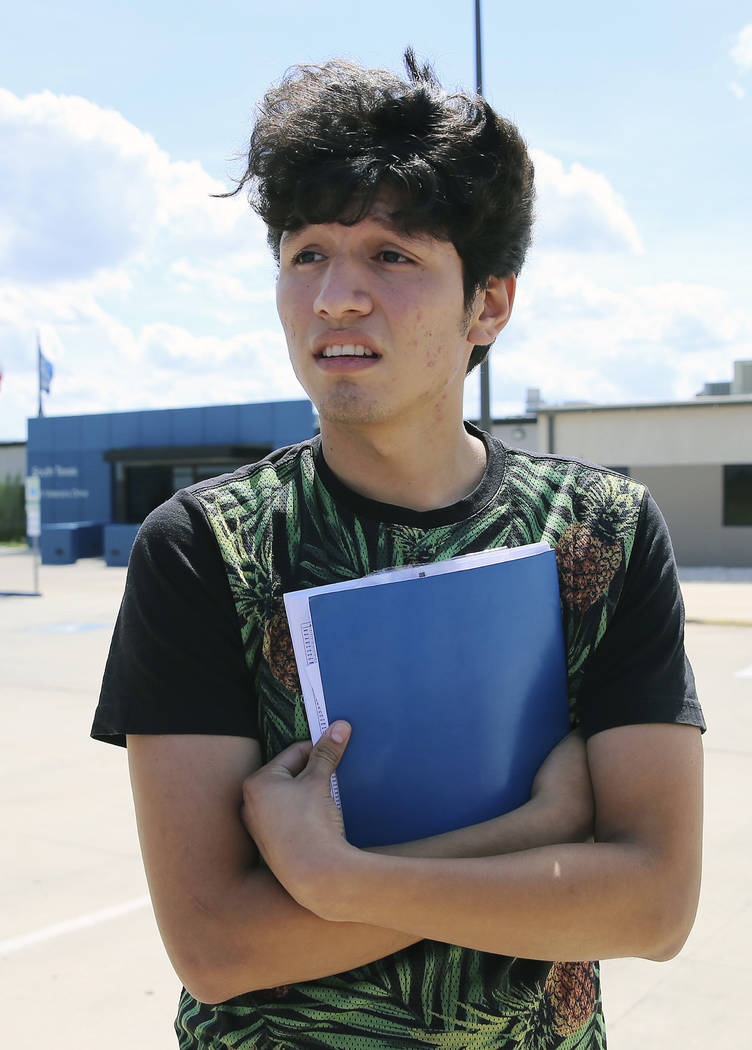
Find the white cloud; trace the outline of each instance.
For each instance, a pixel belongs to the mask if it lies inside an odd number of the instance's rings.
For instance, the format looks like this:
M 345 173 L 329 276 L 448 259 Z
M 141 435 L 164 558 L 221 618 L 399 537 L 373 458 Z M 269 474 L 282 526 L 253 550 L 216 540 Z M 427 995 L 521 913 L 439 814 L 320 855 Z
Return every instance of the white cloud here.
M 744 98 L 746 93 L 744 88 L 736 82 L 729 82 L 728 86 L 730 90 L 735 97 L 740 100 Z
M 198 266 L 186 258 L 179 258 L 171 263 L 170 269 L 176 280 L 176 287 L 181 293 L 189 295 L 209 293 L 224 301 L 243 302 L 273 302 L 275 297 L 272 266 L 268 265 L 264 267 L 267 280 L 263 282 L 261 287 L 256 287 L 248 280 L 232 272 L 228 272 L 226 268 L 219 269 L 216 264 L 209 266 Z
M 77 371 L 67 379 L 64 391 L 67 412 L 109 411 L 123 409 L 272 400 L 303 396 L 290 366 L 282 334 L 276 331 L 241 332 L 229 338 L 199 337 L 177 325 L 159 323 L 145 326 L 137 333 L 125 332 L 125 339 L 114 343 L 111 352 L 97 360 L 92 347 L 79 361 Z M 123 342 L 132 341 L 129 359 L 121 359 L 117 353 Z M 118 332 L 111 331 L 113 339 L 118 340 Z
M 730 51 L 730 56 L 742 74 L 752 71 L 752 23 L 749 23 L 740 30 Z
M 205 403 L 300 395 L 282 346 L 273 304 L 274 269 L 265 241 L 265 230 L 242 196 L 218 200 L 210 195 L 225 189 L 196 163 L 172 160 L 151 138 L 120 115 L 83 99 L 42 93 L 22 99 L 0 89 L 0 298 L 0 330 L 4 375 L 0 406 L 0 439 L 23 437 L 26 417 L 36 411 L 35 330 L 41 328 L 44 347 L 56 364 L 48 410 L 60 414 L 164 404 Z
M 560 160 L 540 150 L 531 150 L 536 170 L 536 182 L 538 194 L 536 242 L 540 249 L 576 252 L 625 252 L 638 253 L 642 251 L 642 241 L 622 199 L 605 176 L 574 162 L 567 172 Z
M 59 97 L 46 92 L 23 99 L 0 90 L 0 343 L 4 376 L 0 400 L 0 440 L 24 437 L 26 417 L 36 412 L 36 327 L 56 368 L 47 411 L 56 414 L 263 400 L 303 396 L 290 368 L 273 304 L 274 271 L 262 226 L 241 197 L 217 201 L 209 195 L 223 188 L 196 163 L 173 160 L 153 139 L 116 113 L 82 99 Z M 688 283 L 636 284 L 623 274 L 643 246 L 626 204 L 605 176 L 575 163 L 567 168 L 554 156 L 534 150 L 539 190 L 539 241 L 521 280 L 514 316 L 494 353 L 492 373 L 498 403 L 520 411 L 526 386 L 538 386 L 549 400 L 622 400 L 691 395 L 708 379 L 730 375 L 733 358 L 750 356 L 752 317 L 717 289 Z
M 150 151 L 157 149 L 153 141 L 126 122 L 119 114 L 106 112 L 81 98 L 60 98 L 48 92 L 19 99 L 7 91 L 0 91 L 0 123 L 4 144 L 0 162 L 0 175 L 3 239 L 0 270 L 5 276 L 41 281 L 64 277 L 89 275 L 101 267 L 115 266 L 129 257 L 143 244 L 157 218 L 158 196 L 148 175 Z
M 215 200 L 210 195 L 226 189 L 195 162 L 174 161 L 148 136 L 115 111 L 102 109 L 86 99 L 43 92 L 22 99 L 0 88 L 0 134 L 4 143 L 0 158 L 0 274 L 16 279 L 41 282 L 90 276 L 103 268 L 116 268 L 151 250 L 161 240 L 213 255 L 248 247 L 249 239 L 262 246 L 263 234 L 242 200 Z
M 500 337 L 491 362 L 495 400 L 508 402 L 513 393 L 520 409 L 526 387 L 540 387 L 544 398 L 551 401 L 627 402 L 693 397 L 709 379 L 731 377 L 733 360 L 748 357 L 752 334 L 752 310 L 735 308 L 727 293 L 717 288 L 688 282 L 665 282 L 614 289 L 579 265 L 575 271 L 563 257 L 551 256 L 535 259 L 521 281 L 512 321 Z
M 0 440 L 24 436 L 23 420 L 36 411 L 35 331 L 27 322 L 29 314 L 47 318 L 40 326 L 43 349 L 53 360 L 55 368 L 51 394 L 46 400 L 48 411 L 58 415 L 192 404 L 232 403 L 304 396 L 292 372 L 281 330 L 259 318 L 212 336 L 201 336 L 180 324 L 163 322 L 135 324 L 102 307 L 96 296 L 65 285 L 68 295 L 59 288 L 46 289 L 30 286 L 0 297 L 0 339 L 4 348 L 4 379 L 0 405 Z

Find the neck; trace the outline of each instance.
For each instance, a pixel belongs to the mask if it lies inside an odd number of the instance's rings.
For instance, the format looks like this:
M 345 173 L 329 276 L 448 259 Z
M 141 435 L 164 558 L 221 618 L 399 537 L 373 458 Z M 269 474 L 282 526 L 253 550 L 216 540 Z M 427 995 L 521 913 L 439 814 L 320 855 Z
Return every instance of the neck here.
M 384 428 L 344 426 L 321 419 L 322 448 L 328 467 L 352 490 L 370 499 L 418 511 L 427 511 L 449 506 L 466 496 L 476 488 L 485 473 L 486 453 L 482 440 L 467 433 L 460 419 L 455 426 L 434 427 L 425 433 L 422 428 Z

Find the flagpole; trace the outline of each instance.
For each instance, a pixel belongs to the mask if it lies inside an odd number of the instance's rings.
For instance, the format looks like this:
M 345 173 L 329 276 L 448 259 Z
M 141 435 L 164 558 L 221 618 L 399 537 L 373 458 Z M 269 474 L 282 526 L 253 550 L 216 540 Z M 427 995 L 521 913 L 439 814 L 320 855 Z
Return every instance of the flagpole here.
M 490 401 L 490 350 L 480 366 L 480 428 L 490 434 L 492 428 L 492 423 Z M 480 0 L 475 0 L 475 34 L 476 90 L 478 95 L 483 96 L 481 5 Z
M 41 345 L 39 333 L 37 330 L 37 368 L 38 390 L 38 417 L 43 416 L 42 391 L 42 378 L 41 371 L 42 367 L 41 358 Z

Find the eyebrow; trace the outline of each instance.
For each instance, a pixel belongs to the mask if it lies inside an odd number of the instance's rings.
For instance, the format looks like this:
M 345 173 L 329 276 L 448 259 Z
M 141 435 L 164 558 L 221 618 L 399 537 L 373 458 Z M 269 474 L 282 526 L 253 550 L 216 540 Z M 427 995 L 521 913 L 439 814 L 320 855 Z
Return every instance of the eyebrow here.
M 427 231 L 421 230 L 410 231 L 391 218 L 391 212 L 384 216 L 368 213 L 357 223 L 340 225 L 358 225 L 369 220 L 386 232 L 413 240 L 426 242 L 438 239 Z M 280 240 L 280 247 L 284 241 L 294 240 L 306 237 L 306 231 L 318 226 L 326 226 L 335 224 L 337 220 L 332 222 L 320 223 L 309 223 L 293 230 L 283 231 Z

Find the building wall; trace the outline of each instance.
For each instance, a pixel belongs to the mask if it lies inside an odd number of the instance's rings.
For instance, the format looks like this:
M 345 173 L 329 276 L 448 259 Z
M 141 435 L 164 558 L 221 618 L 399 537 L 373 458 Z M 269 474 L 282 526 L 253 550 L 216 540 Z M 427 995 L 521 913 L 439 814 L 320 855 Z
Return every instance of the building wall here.
M 723 526 L 723 466 L 718 464 L 651 466 L 637 464 L 630 466 L 630 474 L 647 485 L 666 518 L 678 563 L 683 566 L 752 566 L 752 527 Z
M 266 403 L 60 417 L 36 417 L 28 420 L 28 472 L 38 474 L 41 480 L 43 525 L 77 521 L 113 521 L 113 481 L 111 464 L 104 459 L 104 453 L 110 449 L 244 444 L 277 447 L 303 440 L 313 435 L 313 408 L 308 400 Z
M 679 565 L 752 566 L 752 526 L 724 526 L 724 465 L 752 463 L 752 397 L 731 397 L 713 400 L 651 406 L 605 406 L 594 409 L 542 409 L 539 414 L 540 441 L 542 449 L 550 451 L 552 429 L 554 451 L 617 467 L 626 467 L 630 475 L 647 484 L 666 517 Z
M 14 481 L 18 476 L 22 481 L 26 475 L 26 444 L 21 442 L 11 442 L 9 443 L 0 443 L 0 482 Z
M 493 436 L 499 438 L 505 445 L 515 448 L 520 448 L 535 452 L 539 450 L 538 421 L 533 417 L 498 421 L 493 421 L 492 428 Z
M 702 402 L 659 406 L 610 407 L 582 410 L 539 410 L 540 445 L 542 450 L 578 456 L 606 464 L 628 462 L 649 465 L 684 465 L 752 462 L 752 397 L 736 399 L 727 398 L 709 403 Z M 548 417 L 553 415 L 554 449 L 550 449 Z

